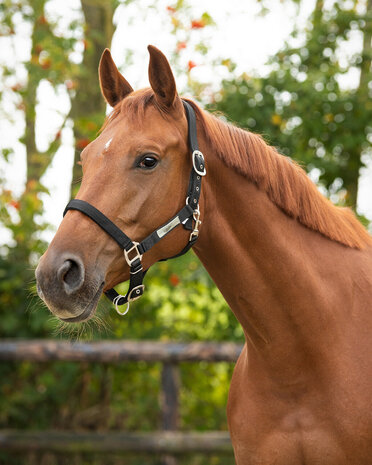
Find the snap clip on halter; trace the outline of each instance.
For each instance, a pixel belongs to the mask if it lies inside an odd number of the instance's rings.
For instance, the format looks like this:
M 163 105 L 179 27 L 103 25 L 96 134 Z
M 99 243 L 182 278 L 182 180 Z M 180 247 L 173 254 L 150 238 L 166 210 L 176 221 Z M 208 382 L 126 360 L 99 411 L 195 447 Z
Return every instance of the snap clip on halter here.
M 193 218 L 195 222 L 195 224 L 194 228 L 191 233 L 189 239 L 190 242 L 195 239 L 199 236 L 199 226 L 202 222 L 200 219 L 200 214 L 199 203 L 196 208 L 193 212 Z

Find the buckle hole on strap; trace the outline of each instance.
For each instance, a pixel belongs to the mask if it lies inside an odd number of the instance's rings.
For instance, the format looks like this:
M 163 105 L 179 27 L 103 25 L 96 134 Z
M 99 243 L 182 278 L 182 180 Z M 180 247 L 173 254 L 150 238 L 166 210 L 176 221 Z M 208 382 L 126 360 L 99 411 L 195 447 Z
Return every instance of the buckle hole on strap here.
M 135 287 L 129 292 L 128 297 L 128 302 L 134 301 L 140 298 L 144 292 L 145 286 L 142 284 Z

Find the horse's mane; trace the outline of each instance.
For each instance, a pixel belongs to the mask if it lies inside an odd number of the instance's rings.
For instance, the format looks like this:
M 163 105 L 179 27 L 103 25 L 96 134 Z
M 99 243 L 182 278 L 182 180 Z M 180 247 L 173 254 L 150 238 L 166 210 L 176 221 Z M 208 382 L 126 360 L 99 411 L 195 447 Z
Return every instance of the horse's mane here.
M 331 239 L 349 247 L 361 249 L 368 245 L 372 245 L 372 238 L 356 218 L 352 211 L 348 208 L 337 207 L 321 194 L 314 183 L 310 180 L 303 169 L 295 162 L 289 158 L 280 154 L 265 142 L 261 136 L 239 128 L 225 122 L 202 109 L 192 101 L 187 100 L 195 110 L 198 122 L 206 136 L 209 148 L 227 165 L 256 185 L 261 190 L 266 192 L 271 201 L 289 216 L 296 219 L 305 226 Z M 121 112 L 122 106 L 130 107 L 130 112 L 142 117 L 147 106 L 154 101 L 152 89 L 146 89 L 135 93 L 123 100 L 122 105 L 116 107 L 107 122 L 113 119 Z
M 199 122 L 207 138 L 208 145 L 227 166 L 232 168 L 255 184 L 260 189 L 266 192 L 270 199 L 289 216 L 296 219 L 305 226 L 333 240 L 350 247 L 361 249 L 372 242 L 372 238 L 357 219 L 352 211 L 348 208 L 337 207 L 321 194 L 302 168 L 290 158 L 282 155 L 264 141 L 262 137 L 224 122 L 220 119 L 202 110 L 193 102 L 188 100 L 195 110 Z

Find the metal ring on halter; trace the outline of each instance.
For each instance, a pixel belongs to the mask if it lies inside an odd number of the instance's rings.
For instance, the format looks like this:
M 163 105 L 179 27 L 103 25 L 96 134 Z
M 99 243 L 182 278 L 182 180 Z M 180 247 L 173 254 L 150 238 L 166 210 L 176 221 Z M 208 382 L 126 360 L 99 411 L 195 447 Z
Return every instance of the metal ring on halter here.
M 129 310 L 130 303 L 128 300 L 125 310 L 122 312 L 119 310 L 118 305 L 119 300 L 123 297 L 123 298 L 125 297 L 121 295 L 117 295 L 113 300 L 113 304 L 115 305 L 115 310 L 116 308 L 117 313 L 123 316 L 127 314 Z

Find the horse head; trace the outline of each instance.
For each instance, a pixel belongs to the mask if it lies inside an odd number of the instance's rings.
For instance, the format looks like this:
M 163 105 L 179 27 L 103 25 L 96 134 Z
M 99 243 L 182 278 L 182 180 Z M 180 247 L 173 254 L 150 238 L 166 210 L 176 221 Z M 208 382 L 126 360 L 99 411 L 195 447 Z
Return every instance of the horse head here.
M 183 104 L 177 93 L 174 77 L 166 57 L 156 47 L 150 46 L 149 79 L 151 87 L 135 91 L 117 69 L 108 49 L 103 52 L 99 66 L 100 85 L 103 96 L 113 109 L 98 137 L 81 152 L 81 161 L 83 174 L 81 186 L 76 198 L 92 205 L 129 236 L 133 242 L 139 242 L 184 207 L 187 194 L 189 173 L 192 165 L 188 147 L 188 124 Z M 130 277 L 130 268 L 123 252 L 114 240 L 87 216 L 80 211 L 72 210 L 66 214 L 46 252 L 42 257 L 36 271 L 38 293 L 55 316 L 66 321 L 80 321 L 88 319 L 92 316 L 102 293 Z M 190 234 L 183 228 L 176 228 L 143 256 L 142 267 L 146 270 L 155 262 L 179 253 L 188 241 Z

